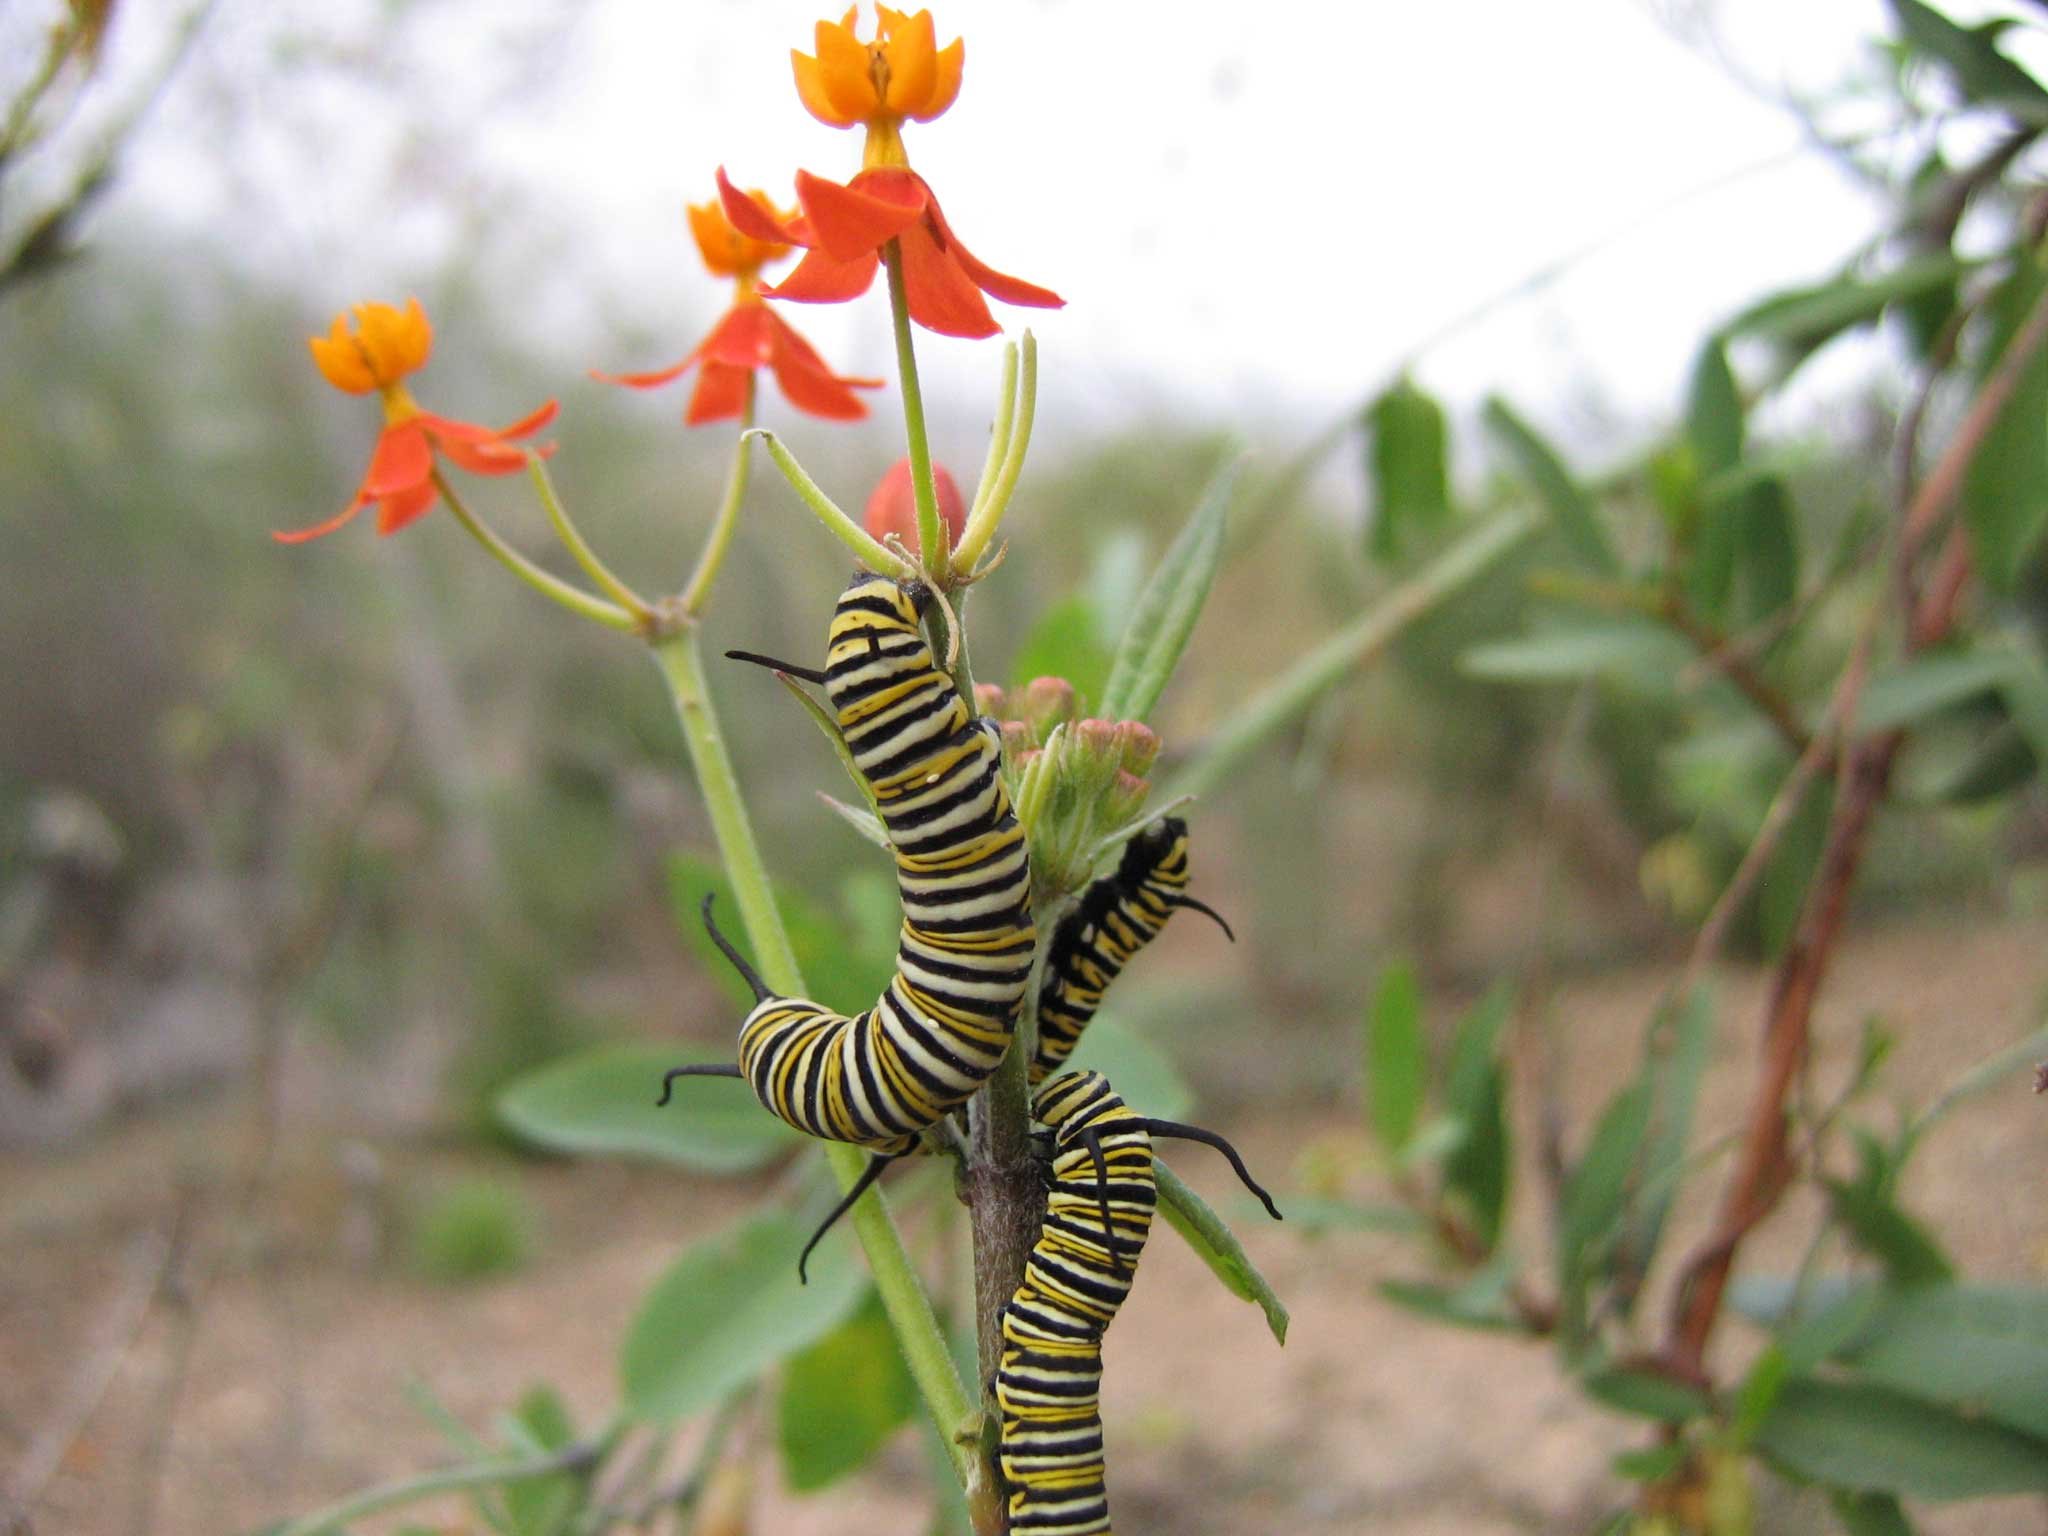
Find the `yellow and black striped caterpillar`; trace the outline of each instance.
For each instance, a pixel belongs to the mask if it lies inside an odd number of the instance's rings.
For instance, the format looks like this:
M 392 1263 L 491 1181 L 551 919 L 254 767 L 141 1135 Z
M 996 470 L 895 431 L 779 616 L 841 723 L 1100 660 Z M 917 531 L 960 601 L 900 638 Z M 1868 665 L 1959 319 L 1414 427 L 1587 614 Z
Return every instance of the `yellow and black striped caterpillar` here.
M 1072 1071 L 1043 1084 L 1034 1095 L 1032 1115 L 1048 1129 L 1039 1136 L 1048 1192 L 1040 1236 L 1029 1257 L 1024 1278 L 1001 1315 L 1003 1350 L 994 1389 L 1001 1415 L 1000 1464 L 1009 1488 L 1010 1530 L 1035 1536 L 1105 1536 L 1110 1530 L 1099 1392 L 1102 1338 L 1128 1292 L 1156 1205 L 1153 1137 L 1193 1138 L 1219 1148 L 1276 1220 L 1280 1214 L 1227 1142 L 1210 1131 L 1135 1115 L 1099 1073 Z
M 1056 926 L 1046 952 L 1038 1004 L 1038 1038 L 1030 1073 L 1033 1084 L 1061 1068 L 1100 1006 L 1104 993 L 1138 949 L 1153 941 L 1177 908 L 1188 907 L 1207 914 L 1234 940 L 1227 921 L 1209 907 L 1188 895 L 1188 834 L 1185 822 L 1171 815 L 1153 822 L 1126 844 L 1117 870 L 1087 886 L 1075 908 Z
M 707 897 L 703 917 L 714 939 L 753 989 L 758 1003 L 741 1026 L 737 1066 L 682 1066 L 665 1075 L 661 1102 L 666 1104 L 675 1077 L 691 1075 L 744 1076 L 765 1108 L 809 1135 L 866 1146 L 875 1155 L 841 1210 L 845 1210 L 892 1159 L 913 1150 L 919 1133 L 965 1102 L 994 1071 L 1013 1040 L 1036 949 L 1026 844 L 1001 780 L 1000 733 L 991 722 L 973 720 L 918 626 L 925 588 L 857 571 L 834 608 L 822 672 L 743 652 L 727 653 L 823 686 L 849 751 L 876 804 L 894 853 L 903 913 L 896 970 L 873 1008 L 843 1016 L 809 1000 L 775 996 L 714 927 Z

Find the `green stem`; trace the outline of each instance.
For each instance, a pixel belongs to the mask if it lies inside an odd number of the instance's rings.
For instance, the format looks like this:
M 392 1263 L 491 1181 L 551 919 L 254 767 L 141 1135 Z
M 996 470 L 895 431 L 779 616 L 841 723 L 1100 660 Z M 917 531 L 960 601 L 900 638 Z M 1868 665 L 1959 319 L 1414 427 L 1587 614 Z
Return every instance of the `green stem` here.
M 756 427 L 743 436 L 750 438 L 759 438 L 785 479 L 822 523 L 871 569 L 903 580 L 914 574 L 914 569 L 868 534 L 818 486 L 774 433 Z
M 652 645 L 652 651 L 669 684 L 686 743 L 756 963 L 769 986 L 786 996 L 804 996 L 805 982 L 775 903 L 765 867 L 705 681 L 696 625 L 692 624 Z M 852 1221 L 901 1349 L 964 1487 L 971 1491 L 986 1475 L 973 1449 L 975 1411 L 957 1375 L 940 1328 L 879 1189 L 871 1189 L 852 1210 Z M 826 1142 L 825 1153 L 842 1190 L 850 1189 L 864 1170 L 868 1155 L 859 1146 Z
M 988 486 L 986 496 L 980 496 L 954 557 L 956 570 L 972 571 L 1000 523 L 1018 481 L 1029 446 L 1034 419 L 1037 376 L 1037 350 L 1035 337 L 1028 329 L 1022 334 L 1021 367 L 1017 382 L 1013 418 L 998 424 L 1006 426 L 1003 460 L 994 482 Z
M 634 615 L 610 602 L 583 591 L 539 568 L 474 516 L 457 495 L 438 467 L 432 474 L 433 483 L 454 517 L 494 558 L 531 587 L 567 609 L 606 626 L 626 632 L 637 632 L 640 626 Z
M 576 1444 L 546 1456 L 517 1461 L 502 1461 L 463 1465 L 382 1485 L 359 1493 L 318 1510 L 278 1530 L 274 1536 L 324 1536 L 370 1514 L 448 1492 L 490 1487 L 564 1473 L 585 1471 L 597 1465 L 609 1449 L 609 1441 Z
M 651 617 L 648 604 L 605 565 L 570 517 L 554 487 L 544 459 L 540 453 L 528 449 L 527 455 L 529 475 L 557 536 L 578 564 L 600 589 L 640 624 L 645 625 Z
M 694 616 L 702 612 L 731 542 L 748 485 L 755 384 L 750 374 L 745 388 L 740 419 L 740 433 L 728 473 L 723 500 L 692 573 L 678 600 L 683 615 Z
M 989 445 L 969 512 L 968 525 L 972 527 L 993 490 L 997 475 L 1005 460 L 1013 427 L 1019 364 L 1019 348 L 1015 342 L 1005 342 L 997 412 L 992 427 Z
M 935 582 L 943 582 L 951 569 L 951 546 L 939 514 L 919 378 L 917 371 L 899 240 L 892 239 L 883 247 L 896 349 L 902 403 L 917 516 L 920 561 L 927 575 Z

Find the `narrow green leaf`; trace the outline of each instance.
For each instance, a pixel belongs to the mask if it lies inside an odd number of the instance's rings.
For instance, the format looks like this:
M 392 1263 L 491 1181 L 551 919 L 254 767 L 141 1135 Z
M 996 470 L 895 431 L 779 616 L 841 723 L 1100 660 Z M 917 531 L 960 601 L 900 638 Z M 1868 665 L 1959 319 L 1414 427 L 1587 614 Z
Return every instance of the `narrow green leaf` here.
M 1411 529 L 1434 530 L 1442 527 L 1449 517 L 1448 422 L 1440 404 L 1405 376 L 1376 398 L 1364 414 L 1370 438 L 1369 468 L 1372 485 L 1371 550 L 1376 559 L 1389 560 L 1397 556 L 1404 534 Z
M 1289 1323 L 1288 1310 L 1248 1256 L 1237 1237 L 1208 1204 L 1173 1173 L 1165 1163 L 1155 1158 L 1154 1168 L 1161 1214 L 1234 1296 L 1260 1306 L 1275 1340 L 1284 1346 Z
M 1736 1391 L 1729 1432 L 1737 1447 L 1747 1447 L 1768 1417 L 1785 1385 L 1792 1377 L 1786 1354 L 1775 1342 L 1759 1353 L 1744 1376 Z
M 516 1536 L 559 1536 L 581 1501 L 583 1479 L 566 1472 L 546 1477 L 518 1480 L 503 1485 L 502 1496 L 507 1522 Z M 549 1385 L 530 1387 L 507 1426 L 508 1449 L 522 1458 L 542 1456 L 565 1448 L 574 1441 L 574 1428 L 562 1397 Z
M 1921 0 L 1889 0 L 1902 40 L 1914 51 L 1939 61 L 1966 99 L 1976 103 L 2039 110 L 2048 99 L 2048 94 L 2026 70 L 1999 51 L 1995 44 L 2001 28 L 1994 22 L 1971 29 L 1962 27 Z
M 1860 730 L 1875 732 L 1913 726 L 1955 706 L 1999 689 L 2011 675 L 2010 653 L 1990 650 L 1953 650 L 1924 655 L 1872 673 L 1857 705 L 1857 724 Z
M 1798 354 L 1808 353 L 1847 330 L 1875 322 L 1887 307 L 1951 285 L 1978 264 L 1942 252 L 1913 258 L 1874 276 L 1848 274 L 1814 285 L 1785 290 L 1751 306 L 1724 327 L 1725 336 L 1747 336 L 1772 342 Z
M 1999 592 L 2010 592 L 2048 525 L 2048 348 L 2042 348 L 2026 366 L 2015 389 L 1970 462 L 1962 490 L 1962 515 L 1970 533 L 1976 568 L 1990 587 Z M 1997 346 L 1988 351 L 1984 372 L 1991 373 L 2048 285 L 2048 272 L 2035 260 L 2024 256 L 1990 303 Z
M 2038 771 L 2048 776 L 2048 658 L 2031 636 L 2021 633 L 2008 635 L 2008 668 L 2002 686 L 2002 694 L 2012 724 L 2024 738 Z
M 1528 1334 L 1528 1326 L 1511 1308 L 1508 1298 L 1513 1276 L 1510 1257 L 1503 1252 L 1457 1287 L 1397 1280 L 1379 1280 L 1375 1288 L 1384 1299 L 1431 1320 L 1471 1329 Z
M 2048 1440 L 2048 1290 L 1933 1283 L 1887 1293 L 1872 1308 L 1866 1325 L 1839 1345 L 1837 1351 L 1869 1379 Z
M 1645 1135 L 1640 1172 L 1633 1185 L 1625 1241 L 1630 1269 L 1637 1275 L 1644 1274 L 1655 1257 L 1684 1166 L 1698 1092 L 1712 1049 L 1714 1010 L 1711 992 L 1703 987 L 1673 1004 L 1667 1015 L 1654 1021 L 1646 1051 L 1645 1071 L 1652 1091 L 1651 1118 Z
M 1044 610 L 1021 643 L 1011 665 L 1011 683 L 1019 687 L 1042 675 L 1067 679 L 1085 707 L 1104 697 L 1113 659 L 1093 600 L 1082 593 L 1059 600 Z
M 1616 1475 L 1628 1480 L 1648 1483 L 1661 1481 L 1680 1470 L 1689 1455 L 1689 1448 L 1679 1440 L 1648 1447 L 1617 1453 L 1610 1459 L 1610 1465 Z
M 1404 960 L 1394 960 L 1383 969 L 1367 1021 L 1366 1042 L 1366 1094 L 1371 1126 L 1388 1157 L 1398 1157 L 1412 1136 L 1421 1110 L 1427 1072 L 1427 1048 L 1423 1033 L 1420 986 L 1412 966 Z
M 1758 934 L 1768 955 L 1780 955 L 1794 934 L 1814 874 L 1824 851 L 1833 810 L 1835 787 L 1831 780 L 1812 784 L 1792 814 L 1767 860 L 1755 894 Z
M 1757 1436 L 1756 1447 L 1783 1470 L 1807 1480 L 1840 1489 L 1883 1492 L 1935 1501 L 2048 1490 L 2048 1442 L 1990 1422 L 1970 1418 L 1888 1388 L 1863 1383 L 1808 1380 L 1788 1382 Z
M 1416 1235 L 1426 1230 L 1427 1224 L 1421 1216 L 1406 1207 L 1390 1205 L 1360 1205 L 1336 1199 L 1318 1199 L 1297 1194 L 1286 1197 L 1284 1207 L 1289 1226 L 1303 1232 L 1316 1233 L 1335 1231 L 1377 1231 Z
M 1529 482 L 1568 546 L 1598 575 L 1618 576 L 1622 568 L 1599 518 L 1592 496 L 1574 479 L 1561 457 L 1505 400 L 1495 395 L 1486 401 L 1481 415 L 1485 428 L 1494 435 Z
M 1738 500 L 1739 533 L 1735 568 L 1743 600 L 1742 621 L 1753 625 L 1783 610 L 1798 596 L 1801 560 L 1791 497 L 1780 480 L 1768 479 L 1742 493 Z
M 1621 1215 L 1630 1180 L 1636 1172 L 1651 1106 L 1650 1084 L 1639 1078 L 1610 1100 L 1581 1159 L 1571 1171 L 1561 1195 L 1557 1249 L 1557 1269 L 1561 1307 L 1561 1341 L 1569 1353 L 1583 1342 L 1586 1324 L 1586 1300 L 1590 1282 Z
M 1914 1529 L 1894 1495 L 1878 1493 L 1852 1493 L 1836 1490 L 1829 1494 L 1832 1509 L 1848 1536 L 1914 1536 Z
M 886 851 L 892 847 L 886 828 L 872 811 L 851 805 L 820 791 L 816 793 L 820 801 L 867 842 Z
M 1683 1423 L 1706 1416 L 1712 1408 L 1711 1399 L 1701 1389 L 1647 1372 L 1617 1366 L 1584 1373 L 1579 1379 L 1580 1388 L 1592 1399 L 1619 1412 L 1669 1423 Z
M 1237 710 L 1191 763 L 1167 785 L 1167 796 L 1200 795 L 1227 781 L 1246 757 L 1298 720 L 1327 689 L 1379 656 L 1404 630 L 1492 567 L 1533 531 L 1526 516 L 1508 515 L 1476 528 L 1434 559 L 1427 567 L 1383 596 L 1373 609 L 1314 648 Z
M 817 1490 L 860 1468 L 915 1412 L 918 1397 L 879 1299 L 872 1290 L 851 1317 L 785 1364 L 777 1410 L 779 1439 L 787 1483 L 798 1493 Z
M 1099 709 L 1105 718 L 1144 720 L 1164 690 L 1191 635 L 1223 557 L 1228 514 L 1242 460 L 1234 457 L 1216 474 L 1140 596 L 1116 649 Z
M 798 1283 L 797 1258 L 810 1234 L 806 1225 L 787 1213 L 760 1214 L 686 1249 L 645 1295 L 624 1340 L 621 1363 L 627 1408 L 641 1420 L 666 1424 L 711 1407 L 782 1360 L 824 1336 L 853 1311 L 867 1283 L 836 1232 L 811 1255 L 808 1286 Z
M 1445 1190 L 1460 1200 L 1489 1252 L 1497 1245 L 1505 1222 L 1512 1171 L 1512 1143 L 1506 1108 L 1506 1085 L 1497 1045 L 1512 1008 L 1512 992 L 1504 983 L 1495 986 L 1461 1018 L 1454 1034 L 1444 1085 L 1445 1109 L 1465 1127 L 1465 1136 L 1444 1165 Z
M 1696 478 L 1701 479 L 1725 472 L 1741 461 L 1744 425 L 1740 395 L 1720 336 L 1710 336 L 1695 361 L 1688 401 L 1686 435 Z M 1702 498 L 1697 505 L 1685 572 L 1686 586 L 1695 608 L 1716 619 L 1724 613 L 1732 586 L 1742 528 L 1742 503 L 1736 500 L 1708 501 Z
M 1473 647 L 1459 661 L 1465 674 L 1490 681 L 1522 683 L 1558 683 L 1599 679 L 1647 696 L 1668 696 L 1675 691 L 1680 674 L 1693 658 L 1684 641 L 1668 629 L 1644 619 L 1586 617 L 1548 624 L 1523 636 Z
M 744 1083 L 716 1078 L 676 1079 L 670 1103 L 657 1108 L 664 1073 L 673 1066 L 731 1059 L 731 1051 L 688 1045 L 620 1044 L 581 1050 L 515 1080 L 499 1097 L 496 1110 L 502 1122 L 523 1139 L 558 1152 L 643 1158 L 680 1165 L 704 1173 L 732 1174 L 751 1171 L 788 1152 L 802 1139 L 799 1133 L 763 1109 Z
M 1852 1185 L 1835 1179 L 1826 1182 L 1832 1210 L 1858 1245 L 1882 1263 L 1893 1282 L 1904 1285 L 1953 1279 L 1953 1266 L 1932 1236 L 1886 1196 L 1860 1183 Z

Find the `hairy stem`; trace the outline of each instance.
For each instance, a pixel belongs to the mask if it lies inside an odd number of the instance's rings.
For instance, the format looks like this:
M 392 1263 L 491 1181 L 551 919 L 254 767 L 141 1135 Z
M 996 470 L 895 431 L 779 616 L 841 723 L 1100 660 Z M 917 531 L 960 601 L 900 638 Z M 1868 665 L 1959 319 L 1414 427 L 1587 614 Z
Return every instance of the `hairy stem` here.
M 917 519 L 920 561 L 927 575 L 935 582 L 943 582 L 950 569 L 951 545 L 939 515 L 924 410 L 911 330 L 900 242 L 892 238 L 883 248 L 899 374 L 899 380 Z
M 745 384 L 739 431 L 721 505 L 693 570 L 677 601 L 682 614 L 693 617 L 702 612 L 730 545 L 748 486 L 755 385 L 751 374 Z
M 619 606 L 577 588 L 535 565 L 474 515 L 463 502 L 438 467 L 432 473 L 432 481 L 453 516 L 485 550 L 522 581 L 561 606 L 611 628 L 632 633 L 640 626 L 634 616 Z

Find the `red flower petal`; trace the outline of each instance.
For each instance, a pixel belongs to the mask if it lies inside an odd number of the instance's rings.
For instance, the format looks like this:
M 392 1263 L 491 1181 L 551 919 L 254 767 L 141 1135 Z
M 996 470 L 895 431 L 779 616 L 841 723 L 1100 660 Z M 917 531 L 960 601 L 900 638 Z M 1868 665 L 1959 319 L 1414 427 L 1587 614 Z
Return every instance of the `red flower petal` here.
M 728 219 L 741 234 L 753 239 L 783 244 L 809 245 L 810 241 L 798 235 L 798 221 L 785 222 L 772 216 L 744 192 L 732 185 L 721 166 L 715 174 L 721 203 Z
M 599 381 L 640 389 L 659 387 L 675 380 L 698 361 L 698 353 L 694 351 L 681 361 L 667 368 L 650 372 L 613 375 L 596 370 L 589 370 L 590 376 Z
M 736 367 L 707 358 L 700 373 L 697 385 L 684 416 L 685 425 L 697 425 L 720 419 L 740 417 L 744 409 L 752 376 L 752 368 Z
M 380 537 L 395 533 L 425 515 L 438 500 L 438 492 L 430 481 L 400 491 L 384 498 L 380 503 L 377 530 Z
M 759 302 L 739 302 L 728 310 L 699 345 L 693 357 L 741 368 L 754 368 L 767 358 L 772 317 L 766 305 Z
M 866 407 L 849 386 L 878 387 L 881 381 L 843 379 L 833 375 L 813 348 L 798 334 L 778 317 L 770 332 L 770 364 L 780 390 L 793 406 L 810 414 L 829 420 L 854 420 L 866 416 Z
M 553 420 L 558 411 L 558 401 L 551 399 L 524 418 L 505 427 L 494 429 L 475 423 L 424 413 L 417 418 L 436 441 L 445 445 L 448 441 L 483 442 L 501 438 L 517 438 L 527 436 L 543 427 Z
M 880 264 L 880 257 L 873 250 L 850 260 L 838 260 L 822 250 L 809 251 L 794 271 L 778 285 L 760 290 L 765 296 L 801 302 L 821 303 L 842 302 L 858 297 L 870 288 Z
M 350 502 L 342 511 L 330 518 L 308 528 L 292 531 L 273 531 L 272 536 L 277 542 L 290 545 L 301 543 L 324 536 L 337 530 L 355 517 L 367 503 L 359 497 Z
M 935 229 L 939 243 L 948 250 L 968 277 L 978 288 L 1001 301 L 1018 306 L 1051 308 L 1064 307 L 1064 300 L 1058 294 L 991 268 L 968 251 L 951 229 L 935 196 L 926 187 L 928 221 Z
M 861 173 L 845 186 L 800 170 L 796 176 L 797 197 L 817 237 L 813 243 L 843 261 L 875 250 L 916 223 L 926 205 L 928 194 L 923 181 L 912 173 L 884 168 Z
M 969 338 L 985 338 L 1000 331 L 978 289 L 951 254 L 941 248 L 926 225 L 921 223 L 900 237 L 906 295 L 911 319 L 936 333 Z
M 429 478 L 433 467 L 432 450 L 419 417 L 385 427 L 379 438 L 363 481 L 357 493 L 360 501 L 367 503 L 419 485 Z
M 439 443 L 439 448 L 454 464 L 471 473 L 482 475 L 502 475 L 522 470 L 527 464 L 527 449 L 508 442 L 493 440 L 474 442 L 450 440 Z M 546 456 L 553 451 L 551 445 L 540 445 L 537 451 Z

